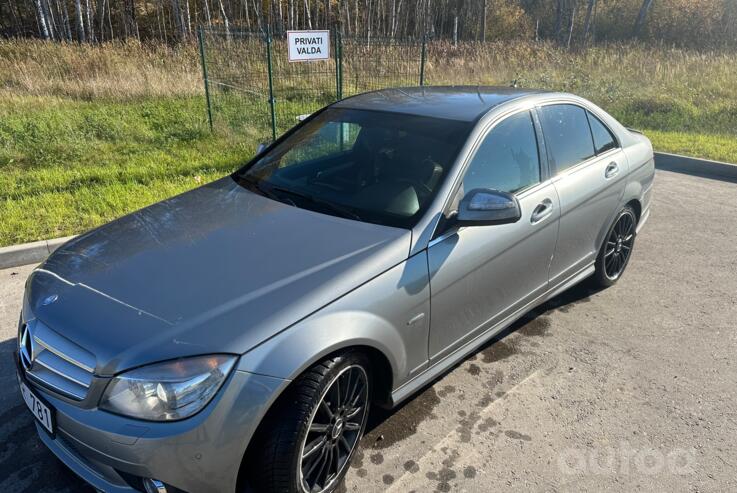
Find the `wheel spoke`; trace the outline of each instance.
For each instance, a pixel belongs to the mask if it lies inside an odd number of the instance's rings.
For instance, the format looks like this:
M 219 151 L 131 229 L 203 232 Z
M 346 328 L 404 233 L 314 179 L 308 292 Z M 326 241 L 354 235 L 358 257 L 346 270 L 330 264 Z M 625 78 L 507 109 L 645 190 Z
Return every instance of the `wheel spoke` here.
M 320 407 L 327 415 L 331 420 L 334 416 L 334 415 L 332 411 L 324 399 L 320 403 Z
M 339 442 L 343 447 L 345 450 L 346 454 L 350 454 L 351 450 L 351 446 L 345 436 L 341 436 Z
M 329 424 L 312 423 L 309 428 L 310 433 L 311 432 L 320 433 L 326 433 L 328 430 Z
M 325 456 L 326 452 L 326 448 L 324 447 L 320 450 L 320 454 L 315 457 L 310 464 L 307 470 L 303 475 L 305 479 L 311 476 L 312 473 L 315 472 L 316 467 L 324 462 L 323 460 Z
M 361 380 L 359 375 L 357 375 L 353 382 L 353 384 L 348 386 L 346 396 L 346 403 L 349 404 L 351 403 L 354 397 Z M 350 379 L 349 382 L 350 384 Z
M 344 427 L 345 431 L 356 431 L 360 430 L 360 425 L 359 423 L 351 422 L 347 422 L 346 420 Z
M 616 250 L 612 249 L 605 253 L 605 257 L 607 257 L 611 256 L 614 252 Z
M 362 410 L 362 406 L 358 406 L 350 409 L 350 411 L 345 415 L 345 419 L 350 419 L 354 417 Z
M 302 459 L 307 458 L 312 455 L 317 451 L 322 449 L 327 442 L 324 436 L 312 441 L 309 446 L 305 447 L 306 451 L 303 451 Z

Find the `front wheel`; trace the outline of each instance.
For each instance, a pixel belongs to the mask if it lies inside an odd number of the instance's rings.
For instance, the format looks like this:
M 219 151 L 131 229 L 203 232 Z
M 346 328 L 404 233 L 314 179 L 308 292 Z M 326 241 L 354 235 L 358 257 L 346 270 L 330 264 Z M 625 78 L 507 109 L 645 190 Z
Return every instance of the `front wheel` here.
M 617 216 L 606 237 L 597 257 L 595 265 L 596 269 L 594 277 L 596 283 L 601 287 L 610 287 L 618 281 L 628 264 L 634 245 L 636 235 L 637 217 L 631 206 L 625 206 Z
M 262 438 L 263 453 L 259 454 L 257 470 L 258 491 L 288 493 L 328 493 L 335 490 L 344 476 L 364 431 L 368 414 L 370 391 L 370 363 L 362 353 L 349 352 L 326 360 L 312 367 L 295 381 L 269 417 Z

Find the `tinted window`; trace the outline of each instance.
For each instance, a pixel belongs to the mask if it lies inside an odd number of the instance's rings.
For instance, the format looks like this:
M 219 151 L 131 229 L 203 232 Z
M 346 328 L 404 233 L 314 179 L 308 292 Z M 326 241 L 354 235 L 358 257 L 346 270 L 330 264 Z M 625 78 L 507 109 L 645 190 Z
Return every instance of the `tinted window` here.
M 540 182 L 540 168 L 538 150 L 534 126 L 529 112 L 522 112 L 504 120 L 492 129 L 480 146 L 468 168 L 463 183 L 464 193 L 476 188 L 489 188 L 512 193 Z
M 297 207 L 374 223 L 403 227 L 412 227 L 432 201 L 455 159 L 471 128 L 471 123 L 375 111 L 330 108 L 306 122 L 258 159 L 233 175 L 242 185 L 255 192 Z
M 577 164 L 595 155 L 591 132 L 587 119 L 585 110 L 575 105 L 551 105 L 542 107 L 540 112 L 541 122 L 551 163 L 554 169 L 559 172 Z
M 599 119 L 589 112 L 587 112 L 593 136 L 594 144 L 596 153 L 599 154 L 611 149 L 616 148 L 617 146 L 615 138 L 609 130 Z

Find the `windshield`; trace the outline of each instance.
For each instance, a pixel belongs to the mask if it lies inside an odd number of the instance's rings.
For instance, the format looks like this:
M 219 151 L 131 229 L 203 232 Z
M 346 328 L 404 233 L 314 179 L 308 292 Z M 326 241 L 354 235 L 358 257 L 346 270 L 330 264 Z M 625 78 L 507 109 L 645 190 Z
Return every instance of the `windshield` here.
M 235 174 L 237 180 L 252 191 L 295 206 L 343 217 L 396 227 L 411 228 L 419 219 L 436 195 L 471 127 L 470 123 L 385 112 L 332 108 L 324 111 L 289 135 L 264 155 Z

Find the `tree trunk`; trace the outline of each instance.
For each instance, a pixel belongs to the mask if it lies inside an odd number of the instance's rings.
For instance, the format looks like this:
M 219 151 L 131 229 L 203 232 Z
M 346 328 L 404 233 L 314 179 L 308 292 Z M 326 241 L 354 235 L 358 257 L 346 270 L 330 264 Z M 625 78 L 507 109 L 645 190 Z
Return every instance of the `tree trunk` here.
M 633 29 L 633 34 L 635 37 L 639 37 L 646 23 L 648 13 L 652 5 L 653 0 L 644 0 L 639 12 L 638 16 Z
M 40 34 L 43 39 L 50 39 L 50 35 L 45 13 L 40 0 L 35 0 L 35 4 L 37 16 L 39 24 L 39 28 Z
M 573 33 L 575 16 L 576 12 L 576 7 L 574 6 L 571 12 L 571 14 L 569 22 L 568 35 L 567 44 L 567 48 L 570 49 L 571 45 L 572 37 Z
M 54 40 L 57 40 L 60 34 L 59 33 L 54 16 L 52 6 L 49 0 L 42 0 L 42 5 L 44 10 L 47 23 L 47 26 L 49 30 L 50 38 Z
M 457 47 L 458 39 L 458 17 L 457 13 L 454 13 L 453 30 L 453 43 L 454 47 Z
M 561 41 L 561 36 L 563 25 L 563 20 L 565 8 L 565 0 L 556 0 L 556 12 L 555 31 L 554 35 L 557 42 L 560 43 Z
M 224 26 L 226 33 L 226 37 L 230 40 L 229 20 L 224 7 L 222 0 L 219 0 L 219 4 L 221 15 L 223 20 Z
M 105 0 L 97 0 L 97 17 L 99 20 L 100 25 L 99 30 L 99 35 L 100 33 L 99 40 L 100 42 L 104 41 L 104 24 Z
M 312 23 L 310 9 L 309 4 L 309 0 L 303 0 L 304 5 L 305 17 L 307 22 L 307 26 L 311 31 L 312 27 Z
M 212 26 L 211 20 L 210 9 L 208 0 L 204 0 L 204 5 L 205 17 L 207 22 L 208 28 L 211 28 Z M 248 8 L 246 4 L 246 13 L 248 13 Z
M 70 19 L 68 9 L 66 3 L 61 3 L 59 10 L 62 14 L 62 19 L 63 27 L 66 39 L 70 42 L 72 41 L 72 36 Z M 58 7 L 60 2 L 57 2 Z
M 593 17 L 593 13 L 596 6 L 597 0 L 588 0 L 587 11 L 584 26 L 583 43 L 585 46 L 588 41 L 591 30 L 592 21 Z
M 171 0 L 172 8 L 172 12 L 175 22 L 177 28 L 177 32 L 179 39 L 185 39 L 185 30 L 179 0 Z
M 184 14 L 185 28 L 188 35 L 188 36 L 191 35 L 191 20 L 190 9 L 189 0 L 185 0 L 184 9 Z
M 481 41 L 486 43 L 487 20 L 487 0 L 482 0 L 481 31 Z
M 77 33 L 77 38 L 79 42 L 85 42 L 86 40 L 84 25 L 83 17 L 82 13 L 81 0 L 75 0 L 75 17 Z

